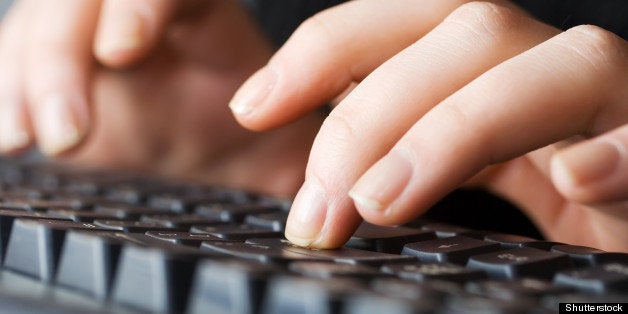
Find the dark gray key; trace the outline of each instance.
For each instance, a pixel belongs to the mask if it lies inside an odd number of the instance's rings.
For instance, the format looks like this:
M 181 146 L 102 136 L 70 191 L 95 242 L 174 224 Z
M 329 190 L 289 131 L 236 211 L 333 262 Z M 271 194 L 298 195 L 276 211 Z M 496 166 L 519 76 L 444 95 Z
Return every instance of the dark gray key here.
M 446 238 L 456 236 L 464 236 L 478 239 L 482 239 L 486 234 L 486 232 L 470 229 L 459 226 L 442 223 L 430 222 L 421 225 L 421 229 L 425 230 L 434 231 L 438 238 Z
M 193 226 L 208 226 L 226 224 L 226 223 L 220 220 L 191 214 L 173 214 L 165 215 L 143 215 L 140 220 L 148 222 L 156 222 L 171 227 L 175 227 L 180 228 L 185 230 L 189 230 Z
M 267 263 L 272 262 L 285 263 L 295 261 L 324 261 L 354 264 L 377 265 L 412 260 L 412 257 L 367 251 L 349 248 L 342 248 L 334 250 L 315 250 L 294 246 L 289 241 L 282 239 L 249 239 L 246 243 L 214 242 L 203 242 L 201 248 L 220 253 L 248 259 L 252 259 Z
M 271 314 L 292 314 L 296 313 L 305 314 L 332 314 L 339 313 L 342 305 L 342 300 L 350 293 L 359 293 L 359 283 L 343 278 L 332 281 L 288 276 L 280 276 L 273 279 L 269 282 L 265 301 L 262 313 Z
M 4 200 L 1 204 L 2 206 L 13 207 L 19 208 L 30 211 L 38 211 L 42 212 L 51 209 L 81 209 L 85 208 L 85 205 L 79 201 L 75 200 L 42 200 L 38 199 L 18 198 Z
M 278 208 L 261 204 L 206 204 L 197 206 L 194 212 L 197 214 L 214 219 L 218 219 L 227 222 L 239 223 L 243 222 L 246 216 L 248 215 L 273 212 L 279 211 Z
M 218 225 L 214 226 L 193 226 L 190 230 L 191 233 L 203 233 L 212 235 L 226 240 L 239 241 L 244 241 L 253 238 L 280 238 L 284 235 L 282 232 L 258 228 L 246 225 L 235 225 L 237 226 L 229 225 Z
M 470 258 L 467 264 L 467 267 L 480 269 L 484 270 L 492 277 L 501 279 L 505 278 L 510 279 L 524 277 L 536 277 L 550 279 L 557 271 L 572 267 L 571 261 L 567 255 L 558 253 L 544 251 L 532 248 L 518 248 L 509 250 L 477 255 Z
M 211 313 L 233 313 L 250 314 L 259 313 L 268 278 L 281 272 L 281 269 L 267 265 L 255 263 L 245 263 L 241 261 L 227 261 L 205 260 L 198 265 L 190 295 L 188 313 L 206 314 L 211 308 Z
M 44 213 L 38 212 L 27 211 L 19 209 L 10 209 L 4 208 L 0 210 L 0 264 L 1 266 L 6 252 L 6 249 L 14 220 L 18 218 L 24 218 L 47 219 L 52 219 L 65 220 L 61 218 L 55 218 L 49 217 L 49 215 Z
M 379 272 L 377 268 L 363 265 L 355 265 L 324 262 L 294 262 L 289 265 L 288 269 L 294 272 L 308 277 L 312 277 L 324 279 L 330 279 L 344 277 L 357 279 L 368 280 L 378 277 L 386 277 L 387 275 Z
M 381 271 L 387 273 L 396 275 L 401 278 L 418 281 L 441 280 L 462 283 L 469 281 L 482 279 L 486 278 L 486 273 L 480 270 L 466 268 L 458 265 L 447 263 L 418 263 L 387 264 L 382 266 Z
M 267 213 L 247 215 L 244 222 L 248 225 L 264 229 L 269 229 L 274 231 L 283 232 L 285 228 L 287 217 L 287 213 L 283 212 L 270 212 L 272 213 Z
M 562 243 L 547 241 L 543 241 L 527 237 L 517 235 L 497 233 L 493 233 L 485 236 L 484 240 L 486 241 L 499 243 L 502 247 L 506 249 L 510 249 L 524 247 L 531 247 L 540 249 L 545 250 L 550 250 L 552 246 L 561 244 Z
M 125 232 L 138 233 L 143 233 L 149 231 L 183 231 L 182 228 L 171 227 L 160 223 L 154 222 L 136 221 L 114 220 L 95 220 L 93 224 L 106 229 Z
M 507 300 L 494 299 L 478 296 L 466 295 L 468 296 L 455 296 L 447 299 L 442 312 L 452 314 L 483 314 L 487 313 L 496 314 L 526 314 L 530 313 L 530 309 L 536 308 L 536 303 L 532 300 L 523 299 L 511 300 L 505 301 Z
M 174 213 L 168 210 L 161 209 L 157 209 L 139 205 L 118 204 L 114 205 L 96 205 L 93 212 L 104 213 L 118 217 L 118 219 L 134 220 L 138 220 L 141 216 L 146 215 L 166 215 Z
M 427 262 L 444 262 L 460 264 L 465 264 L 470 256 L 489 252 L 501 250 L 500 244 L 488 242 L 475 239 L 464 236 L 454 236 L 438 239 L 415 243 L 410 243 L 405 245 L 402 254 L 416 257 L 422 261 Z
M 371 289 L 376 292 L 387 295 L 422 302 L 427 300 L 431 300 L 440 302 L 449 296 L 462 294 L 466 293 L 462 284 L 456 282 L 436 280 L 420 281 L 418 282 L 414 280 L 405 280 L 397 278 L 386 278 L 384 279 L 376 279 L 371 282 Z
M 165 231 L 149 231 L 145 233 L 148 236 L 161 240 L 169 242 L 173 244 L 179 244 L 197 247 L 199 247 L 203 241 L 219 241 L 223 242 L 228 240 L 223 239 L 210 234 L 191 233 L 187 232 Z
M 210 256 L 210 254 L 190 247 L 173 245 L 156 248 L 152 247 L 142 247 L 131 245 L 125 245 L 122 250 L 118 267 L 113 283 L 112 298 L 115 302 L 124 304 L 147 311 L 158 312 L 184 312 L 187 301 L 195 267 L 199 259 Z
M 5 267 L 37 278 L 43 281 L 51 281 L 54 277 L 61 249 L 66 231 L 73 229 L 94 230 L 104 230 L 104 229 L 89 223 L 82 223 L 69 221 L 55 220 L 30 220 L 16 219 L 13 224 L 4 262 Z
M 466 285 L 467 291 L 474 294 L 492 298 L 496 298 L 506 300 L 515 300 L 519 298 L 531 297 L 536 298 L 544 296 L 565 294 L 570 292 L 573 290 L 567 287 L 555 285 L 548 281 L 531 278 L 524 278 L 524 279 L 509 281 L 499 281 L 493 280 L 470 282 Z
M 582 291 L 587 292 L 602 293 L 617 292 L 628 293 L 628 263 L 609 263 L 587 268 L 581 268 L 572 270 L 568 270 L 560 272 L 554 277 L 554 282 L 558 285 L 563 285 L 575 288 Z
M 194 208 L 200 204 L 215 204 L 228 203 L 231 201 L 227 195 L 223 194 L 192 196 L 169 193 L 162 193 L 164 194 L 153 195 L 148 198 L 147 202 L 148 206 L 156 208 L 171 210 L 171 211 L 179 213 L 190 213 Z
M 423 230 L 405 227 L 390 227 L 378 226 L 367 223 L 362 223 L 350 239 L 345 246 L 354 248 L 387 253 L 398 254 L 402 251 L 404 244 L 436 239 L 436 234 L 432 231 Z
M 95 220 L 110 220 L 119 218 L 113 214 L 109 213 L 96 212 L 85 210 L 63 209 L 52 209 L 45 212 L 50 216 L 58 218 L 71 220 L 77 222 L 92 222 Z
M 380 314 L 384 313 L 389 314 L 429 314 L 437 312 L 439 303 L 432 299 L 424 299 L 419 302 L 415 301 L 411 301 L 397 296 L 383 295 L 371 292 L 363 292 L 365 293 L 356 294 L 348 296 L 344 302 L 343 311 L 344 314 Z
M 583 246 L 565 245 L 557 245 L 552 247 L 551 251 L 553 252 L 565 254 L 569 255 L 576 266 L 590 266 L 613 262 L 620 262 L 628 265 L 628 253 L 608 252 L 593 248 Z
M 126 242 L 121 238 L 117 238 L 114 232 L 92 232 L 70 231 L 66 236 L 61 255 L 56 280 L 57 283 L 80 291 L 101 299 L 105 299 L 108 295 L 122 245 Z

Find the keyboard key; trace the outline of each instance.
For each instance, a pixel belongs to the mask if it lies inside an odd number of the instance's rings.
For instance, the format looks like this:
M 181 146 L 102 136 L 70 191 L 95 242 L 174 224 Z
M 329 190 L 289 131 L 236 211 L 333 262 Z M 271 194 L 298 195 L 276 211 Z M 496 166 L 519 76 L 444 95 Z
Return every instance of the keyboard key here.
M 588 268 L 569 270 L 559 272 L 554 278 L 554 282 L 558 285 L 563 285 L 575 288 L 585 292 L 601 293 L 618 292 L 628 293 L 628 263 L 609 263 Z
M 515 300 L 524 297 L 531 297 L 538 298 L 544 296 L 565 294 L 570 292 L 573 290 L 568 287 L 555 285 L 548 281 L 531 278 L 525 278 L 520 280 L 508 281 L 498 281 L 494 280 L 470 282 L 466 284 L 466 289 L 471 293 L 483 296 L 488 297 L 506 300 Z
M 576 266 L 591 266 L 611 262 L 620 262 L 628 265 L 628 253 L 607 252 L 593 248 L 583 246 L 565 245 L 557 245 L 552 247 L 551 251 L 553 252 L 565 254 L 569 255 Z
M 296 273 L 309 277 L 313 277 L 323 279 L 330 279 L 344 277 L 358 279 L 371 279 L 379 277 L 386 277 L 387 275 L 379 272 L 377 268 L 361 265 L 356 265 L 322 262 L 294 262 L 289 265 L 288 269 Z
M 406 244 L 403 249 L 402 254 L 416 257 L 422 261 L 427 262 L 443 262 L 461 264 L 465 264 L 470 256 L 493 251 L 501 250 L 501 247 L 496 243 L 488 242 L 475 239 L 464 236 L 455 236 L 433 240 Z
M 194 276 L 194 283 L 191 291 L 188 312 L 194 314 L 203 314 L 209 311 L 217 313 L 231 313 L 252 314 L 260 312 L 267 281 L 270 276 L 282 272 L 281 269 L 267 265 L 247 263 L 240 261 L 226 261 L 205 260 L 200 263 Z
M 449 298 L 445 304 L 445 309 L 441 312 L 453 314 L 483 314 L 487 313 L 502 314 L 525 314 L 530 313 L 530 309 L 535 307 L 536 303 L 532 300 L 523 299 L 511 300 L 490 299 L 485 297 L 468 295 L 469 296 L 458 296 Z
M 46 212 L 49 216 L 64 219 L 66 219 L 77 222 L 92 222 L 95 220 L 112 220 L 118 218 L 114 215 L 109 213 L 96 212 L 85 210 L 61 209 L 51 209 Z
M 258 228 L 267 229 L 279 232 L 284 232 L 287 218 L 287 213 L 283 212 L 269 212 L 271 213 L 253 214 L 247 215 L 245 218 L 245 224 Z
M 203 241 L 219 241 L 223 242 L 228 240 L 223 239 L 210 234 L 191 233 L 187 232 L 165 231 L 149 231 L 145 233 L 148 236 L 161 240 L 169 242 L 173 244 L 179 244 L 197 247 L 199 247 Z
M 279 211 L 279 209 L 273 206 L 269 206 L 257 204 L 206 204 L 204 205 L 199 205 L 194 211 L 196 214 L 214 219 L 217 219 L 225 222 L 242 223 L 247 215 L 275 212 Z
M 360 289 L 359 283 L 343 278 L 331 281 L 289 276 L 280 276 L 274 278 L 269 282 L 264 306 L 263 313 L 300 313 L 304 314 L 327 313 L 339 313 L 344 298 L 350 293 L 358 293 Z
M 389 227 L 379 226 L 367 223 L 362 223 L 350 239 L 345 246 L 354 248 L 393 254 L 398 254 L 402 251 L 404 244 L 429 240 L 436 238 L 436 234 L 432 231 L 423 230 L 405 227 Z
M 118 267 L 113 284 L 112 298 L 115 302 L 148 311 L 157 312 L 184 312 L 188 297 L 194 271 L 198 260 L 205 257 L 210 257 L 210 253 L 184 246 L 170 245 L 157 248 L 153 247 L 143 247 L 132 245 L 125 245 L 122 250 Z
M 6 252 L 4 263 L 5 267 L 34 277 L 47 282 L 53 280 L 56 272 L 57 263 L 59 259 L 61 248 L 67 230 L 76 229 L 105 230 L 104 229 L 89 223 L 81 223 L 69 221 L 55 220 L 29 220 L 19 219 L 14 221 Z
M 552 246 L 562 244 L 555 242 L 547 241 L 543 241 L 527 237 L 516 235 L 496 233 L 485 235 L 484 241 L 486 241 L 499 243 L 502 247 L 506 249 L 510 249 L 524 247 L 529 247 L 536 248 L 544 250 L 550 250 Z
M 113 205 L 109 204 L 107 205 L 99 205 L 95 206 L 94 211 L 98 213 L 103 213 L 117 217 L 118 219 L 133 220 L 138 220 L 140 217 L 148 215 L 164 215 L 173 214 L 173 212 L 168 210 L 161 209 L 157 209 L 139 205 L 117 204 Z
M 384 313 L 389 314 L 427 314 L 436 313 L 438 309 L 439 303 L 432 299 L 425 299 L 418 302 L 405 299 L 397 296 L 383 295 L 375 293 L 366 292 L 349 296 L 344 302 L 344 309 L 343 313 L 348 314 L 380 314 Z
M 155 222 L 135 221 L 113 220 L 96 220 L 92 223 L 95 225 L 105 229 L 125 232 L 138 233 L 143 233 L 149 231 L 172 231 L 183 230 L 180 228 L 172 227 L 159 223 Z
M 478 239 L 482 239 L 486 234 L 486 232 L 474 230 L 466 228 L 459 226 L 443 223 L 429 222 L 421 225 L 421 229 L 425 230 L 434 231 L 438 238 L 446 238 L 456 236 L 464 236 Z
M 209 234 L 222 239 L 236 241 L 244 241 L 253 238 L 280 238 L 283 236 L 283 232 L 257 228 L 246 225 L 226 225 L 222 226 L 218 225 L 219 226 L 193 226 L 190 230 L 191 233 L 200 233 Z
M 567 255 L 553 252 L 549 252 L 531 248 L 518 248 L 509 250 L 496 252 L 473 256 L 468 261 L 467 266 L 471 268 L 475 268 L 484 270 L 492 277 L 500 279 L 510 279 L 524 277 L 536 277 L 550 279 L 557 271 L 572 267 L 570 259 Z
M 194 226 L 211 226 L 216 225 L 227 224 L 221 220 L 190 214 L 170 214 L 166 215 L 160 214 L 162 215 L 144 215 L 139 219 L 142 221 L 159 223 L 171 227 L 180 228 L 184 230 L 188 230 Z
M 486 273 L 480 270 L 466 268 L 458 265 L 446 263 L 417 263 L 388 264 L 381 267 L 382 272 L 396 275 L 404 279 L 419 281 L 439 280 L 463 283 L 469 281 L 482 279 L 486 278 Z

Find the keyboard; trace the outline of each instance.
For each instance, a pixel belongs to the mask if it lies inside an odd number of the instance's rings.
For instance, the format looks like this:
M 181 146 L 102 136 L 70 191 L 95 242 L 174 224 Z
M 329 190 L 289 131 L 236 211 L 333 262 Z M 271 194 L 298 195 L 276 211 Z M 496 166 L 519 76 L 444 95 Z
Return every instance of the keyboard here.
M 436 221 L 420 219 L 399 227 L 384 227 L 363 223 L 344 247 L 336 250 L 316 250 L 294 246 L 282 236 L 291 201 L 238 190 L 178 182 L 131 173 L 84 169 L 43 162 L 26 162 L 4 158 L 0 163 L 0 312 L 57 313 L 452 313 L 556 313 L 560 303 L 628 303 L 628 254 L 529 238 L 524 236 L 471 229 Z

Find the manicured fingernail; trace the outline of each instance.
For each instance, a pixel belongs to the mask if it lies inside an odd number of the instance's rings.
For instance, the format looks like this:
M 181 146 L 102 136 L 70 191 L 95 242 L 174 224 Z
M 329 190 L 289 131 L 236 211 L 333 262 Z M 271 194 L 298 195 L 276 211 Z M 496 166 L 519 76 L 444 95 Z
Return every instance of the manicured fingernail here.
M 602 139 L 604 140 L 595 140 L 589 143 L 577 145 L 555 155 L 552 161 L 552 170 L 555 180 L 574 186 L 578 186 L 600 181 L 612 174 L 626 154 L 625 149 L 618 141 Z
M 19 105 L 14 103 L 7 103 L 0 106 L 0 152 L 4 153 L 8 153 L 16 151 L 25 147 L 30 143 L 30 138 L 28 133 L 24 124 L 24 119 L 21 114 Z
M 35 121 L 38 140 L 38 143 L 43 153 L 54 156 L 59 154 L 73 147 L 79 143 L 85 132 L 81 122 L 81 116 L 68 100 L 68 99 L 58 95 L 47 97 L 38 108 L 35 114 L 36 119 Z
M 297 245 L 305 247 L 310 246 L 314 240 L 316 240 L 323 226 L 327 211 L 327 205 L 326 198 L 321 187 L 312 181 L 306 181 L 298 193 L 292 206 L 287 222 L 285 235 L 288 240 Z
M 386 210 L 393 201 L 399 197 L 407 185 L 412 175 L 412 166 L 409 160 L 402 154 L 397 151 L 392 151 L 374 164 L 356 183 L 349 193 L 349 195 L 354 201 L 357 208 L 366 210 L 375 211 L 379 211 Z
M 131 11 L 128 15 L 120 16 L 114 21 L 108 23 L 106 28 L 98 39 L 96 49 L 96 53 L 100 56 L 110 57 L 115 54 L 140 48 L 146 44 L 147 38 L 145 21 L 139 14 L 131 13 Z
M 250 114 L 255 108 L 262 104 L 274 88 L 277 79 L 277 75 L 275 71 L 267 67 L 264 67 L 257 72 L 246 81 L 236 93 L 230 102 L 229 106 L 234 113 L 241 116 Z

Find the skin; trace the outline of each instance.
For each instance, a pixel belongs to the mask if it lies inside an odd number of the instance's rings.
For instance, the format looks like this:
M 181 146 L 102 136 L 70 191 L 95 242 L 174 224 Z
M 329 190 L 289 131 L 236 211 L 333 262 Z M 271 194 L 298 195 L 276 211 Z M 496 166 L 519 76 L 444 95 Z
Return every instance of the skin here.
M 628 64 L 626 40 L 595 26 L 579 26 L 564 32 L 536 21 L 506 1 L 473 2 L 458 0 L 357 0 L 326 10 L 307 20 L 264 66 L 270 50 L 250 23 L 229 2 L 213 1 L 207 10 L 180 10 L 195 1 L 174 5 L 168 1 L 103 1 L 87 9 L 72 8 L 77 2 L 53 3 L 57 7 L 68 7 L 67 15 L 41 25 L 25 23 L 27 12 L 42 12 L 49 1 L 21 0 L 1 29 L 0 60 L 18 60 L 0 68 L 0 98 L 13 100 L 1 105 L 0 148 L 11 153 L 36 141 L 47 154 L 87 163 L 135 167 L 257 189 L 276 194 L 291 194 L 306 178 L 296 198 L 287 223 L 286 237 L 298 245 L 321 248 L 337 248 L 348 239 L 362 219 L 381 225 L 397 225 L 417 217 L 444 195 L 461 185 L 482 186 L 516 203 L 551 240 L 628 252 L 627 163 L 628 131 Z M 46 96 L 62 94 L 70 110 L 63 111 L 64 123 L 46 123 L 46 104 L 59 108 L 60 99 Z M 256 134 L 239 129 L 223 105 L 245 76 L 262 67 L 242 85 L 229 104 L 238 123 L 253 131 L 274 131 Z M 322 124 L 317 109 L 333 99 L 342 99 Z M 207 30 L 182 12 L 206 12 Z M 57 126 L 73 125 L 69 132 L 49 132 Z M 182 28 L 190 37 L 197 40 L 176 40 Z M 141 16 L 144 22 L 133 24 L 123 17 Z M 171 99 L 186 99 L 174 111 Z M 115 71 L 133 64 L 132 70 Z M 18 38 L 32 38 L 26 44 Z

